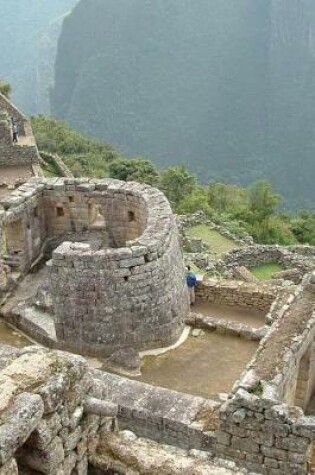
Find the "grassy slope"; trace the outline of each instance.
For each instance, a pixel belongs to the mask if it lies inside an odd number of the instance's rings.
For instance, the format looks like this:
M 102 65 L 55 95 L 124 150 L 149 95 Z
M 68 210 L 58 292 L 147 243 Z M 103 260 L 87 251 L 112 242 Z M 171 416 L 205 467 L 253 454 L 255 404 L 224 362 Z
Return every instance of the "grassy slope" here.
M 267 280 L 271 278 L 274 273 L 279 272 L 283 270 L 282 266 L 276 263 L 268 263 L 266 264 L 261 265 L 251 268 L 250 270 L 258 279 L 263 280 Z
M 222 254 L 227 252 L 237 247 L 236 243 L 226 238 L 216 231 L 211 229 L 206 225 L 196 225 L 186 230 L 187 235 L 194 238 L 202 239 L 203 242 L 208 245 L 211 251 L 218 254 Z
M 108 165 L 110 161 L 117 157 L 116 151 L 110 146 L 102 142 L 90 139 L 78 133 L 62 122 L 42 116 L 32 118 L 32 124 L 33 130 L 39 149 L 51 153 L 55 153 L 59 155 L 75 176 L 89 176 L 99 178 L 108 176 Z M 47 169 L 47 174 L 51 174 L 51 170 Z

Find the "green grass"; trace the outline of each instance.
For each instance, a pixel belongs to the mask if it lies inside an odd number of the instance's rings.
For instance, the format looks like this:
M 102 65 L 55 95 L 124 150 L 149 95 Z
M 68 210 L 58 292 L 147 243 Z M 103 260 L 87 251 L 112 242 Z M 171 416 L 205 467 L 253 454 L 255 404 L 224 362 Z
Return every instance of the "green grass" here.
M 46 160 L 44 165 L 42 165 L 42 166 L 44 173 L 46 177 L 55 177 L 62 176 L 56 166 L 52 162 L 48 163 Z
M 200 239 L 209 247 L 210 252 L 218 254 L 222 254 L 230 251 L 238 246 L 236 243 L 221 235 L 221 234 L 205 225 L 202 224 L 191 227 L 186 230 L 186 234 L 190 237 Z
M 281 271 L 285 269 L 279 264 L 275 263 L 266 263 L 268 264 L 264 264 L 254 267 L 250 268 L 250 271 L 260 280 L 267 280 L 271 278 L 274 273 Z

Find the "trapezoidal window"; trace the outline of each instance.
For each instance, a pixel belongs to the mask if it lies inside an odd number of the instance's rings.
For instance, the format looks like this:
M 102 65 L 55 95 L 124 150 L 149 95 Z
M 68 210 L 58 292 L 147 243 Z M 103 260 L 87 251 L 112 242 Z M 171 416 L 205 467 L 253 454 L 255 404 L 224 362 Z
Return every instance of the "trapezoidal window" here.
M 23 228 L 22 219 L 17 220 L 17 221 L 10 223 L 5 226 L 5 234 L 6 250 L 8 255 L 15 256 L 21 256 L 23 261 L 23 256 L 26 252 L 26 243 Z M 22 261 L 18 260 L 15 260 L 9 265 L 14 268 L 18 267 L 18 268 L 22 265 Z
M 64 208 L 60 206 L 57 206 L 56 209 L 56 213 L 57 217 L 61 217 L 64 216 L 65 212 L 64 213 Z
M 135 220 L 135 213 L 132 211 L 128 211 L 128 222 L 134 222 Z
M 89 213 L 89 223 L 90 229 L 106 229 L 106 222 L 103 214 L 103 210 L 101 206 L 94 203 L 89 203 L 88 211 Z

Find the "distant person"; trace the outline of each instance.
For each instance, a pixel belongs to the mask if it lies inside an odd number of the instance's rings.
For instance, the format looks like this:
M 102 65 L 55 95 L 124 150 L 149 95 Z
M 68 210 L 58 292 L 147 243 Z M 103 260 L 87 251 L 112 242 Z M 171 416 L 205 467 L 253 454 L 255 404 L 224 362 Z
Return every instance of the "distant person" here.
M 12 141 L 13 143 L 17 143 L 18 141 L 18 125 L 12 118 L 12 134 L 13 136 Z
M 191 306 L 195 304 L 195 289 L 197 282 L 196 275 L 191 270 L 191 268 L 188 264 L 187 269 L 186 280 L 189 292 L 190 302 Z

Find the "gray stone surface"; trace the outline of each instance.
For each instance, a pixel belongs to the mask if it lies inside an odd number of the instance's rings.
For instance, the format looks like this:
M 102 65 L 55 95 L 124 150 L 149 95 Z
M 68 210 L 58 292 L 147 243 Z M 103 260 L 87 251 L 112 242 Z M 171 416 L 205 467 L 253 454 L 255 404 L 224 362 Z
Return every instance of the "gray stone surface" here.
M 1 202 L 4 210 L 0 218 L 0 231 L 5 235 L 6 249 L 1 258 L 24 275 L 50 243 L 55 249 L 50 269 L 50 285 L 39 296 L 47 312 L 53 309 L 57 341 L 56 347 L 87 355 L 107 357 L 119 350 L 126 353 L 123 363 L 133 362 L 127 352 L 171 345 L 178 339 L 183 329 L 183 322 L 189 311 L 188 295 L 184 275 L 184 270 L 175 221 L 168 202 L 161 192 L 145 185 L 121 182 L 114 180 L 62 179 L 33 179 Z M 48 340 L 48 332 L 35 320 L 30 310 L 28 319 L 25 311 L 16 321 L 22 324 L 30 325 L 42 341 Z M 53 302 L 47 307 L 49 288 Z M 55 346 L 54 338 L 50 338 L 49 346 Z M 65 240 L 69 234 L 73 235 L 71 241 Z
M 108 399 L 118 406 L 118 421 L 119 427 L 134 431 L 138 436 L 145 437 L 162 443 L 166 443 L 186 449 L 211 450 L 214 442 L 213 431 L 218 421 L 218 410 L 220 403 L 202 398 L 181 393 L 167 389 L 154 387 L 145 383 L 129 380 L 123 377 L 94 370 L 93 374 L 95 382 L 93 392 L 98 399 Z

